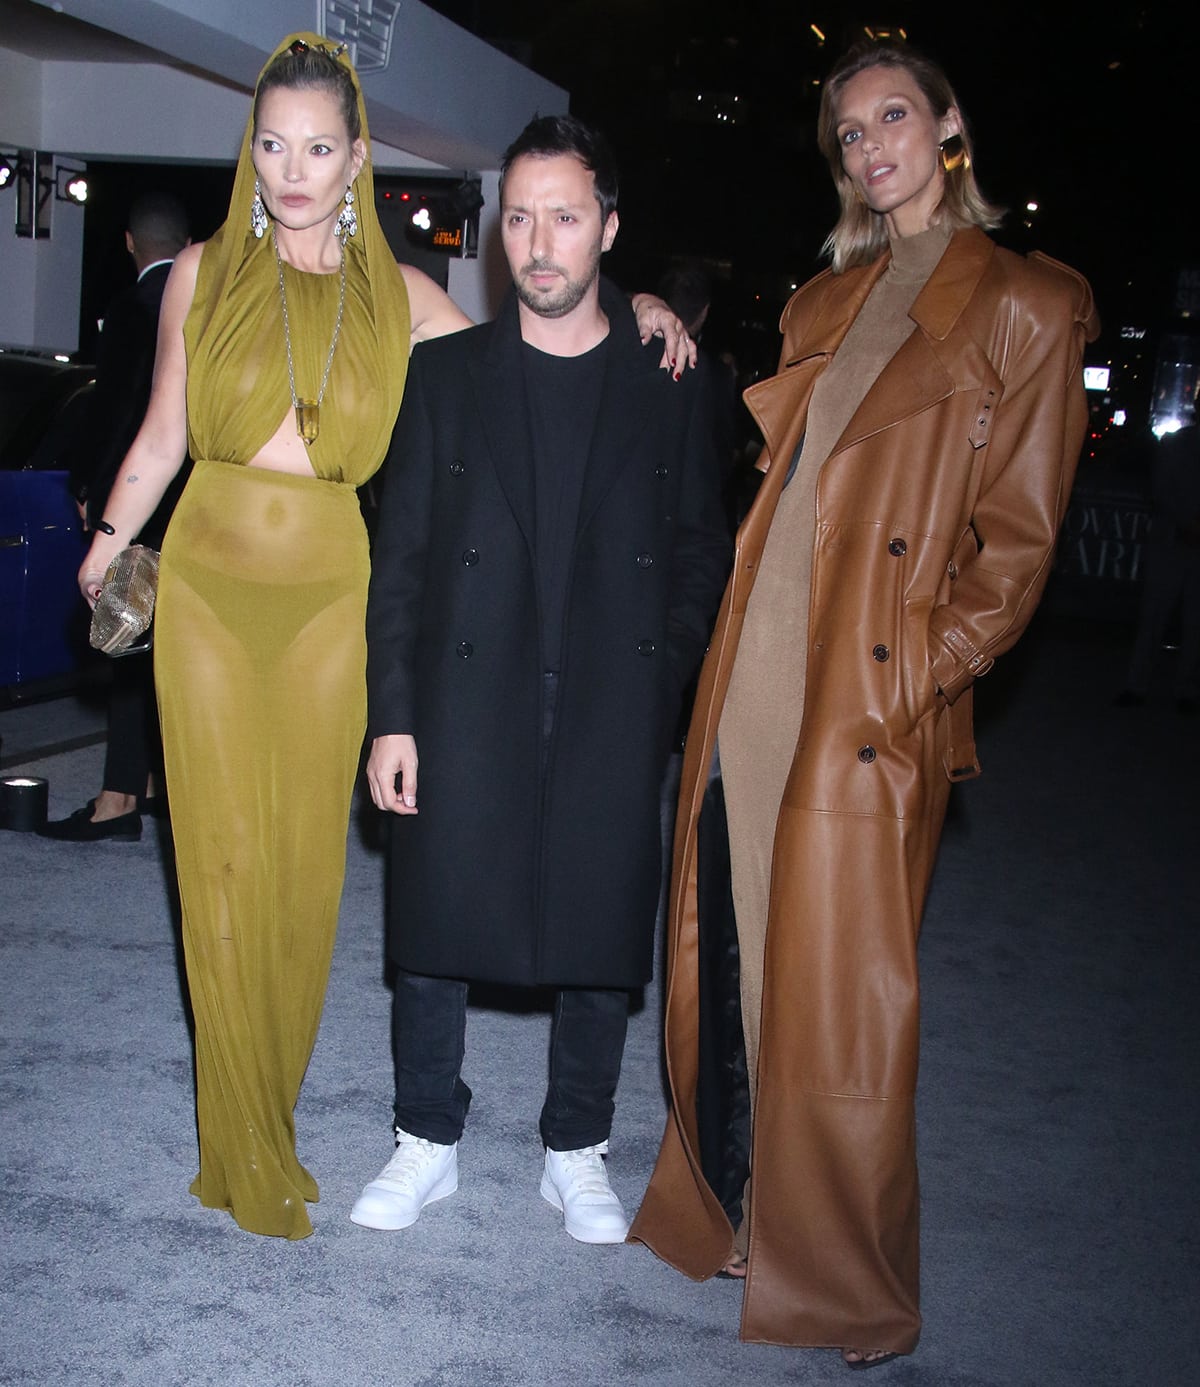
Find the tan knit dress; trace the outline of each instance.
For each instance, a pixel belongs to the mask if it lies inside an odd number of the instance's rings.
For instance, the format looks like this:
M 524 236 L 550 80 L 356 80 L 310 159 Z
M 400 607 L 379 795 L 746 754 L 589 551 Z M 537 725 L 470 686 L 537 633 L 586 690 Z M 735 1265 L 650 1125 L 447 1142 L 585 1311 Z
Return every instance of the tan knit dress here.
M 935 227 L 915 236 L 892 241 L 892 262 L 880 278 L 813 391 L 801 455 L 777 505 L 748 607 L 719 727 L 719 753 L 729 825 L 733 895 L 740 949 L 742 1010 L 753 1113 L 774 835 L 784 789 L 797 749 L 804 711 L 818 474 L 877 377 L 914 329 L 907 313 L 949 244 L 949 228 Z M 748 1227 L 745 1222 L 738 1238 L 741 1245 Z

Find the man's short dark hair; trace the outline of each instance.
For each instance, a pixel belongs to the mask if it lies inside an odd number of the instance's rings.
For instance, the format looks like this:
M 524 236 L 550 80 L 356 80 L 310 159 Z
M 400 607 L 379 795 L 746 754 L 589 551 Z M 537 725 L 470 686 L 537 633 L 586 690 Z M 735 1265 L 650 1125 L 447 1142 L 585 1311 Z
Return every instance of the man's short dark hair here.
M 593 174 L 595 192 L 604 223 L 618 205 L 618 179 L 616 162 L 611 148 L 604 136 L 597 130 L 570 114 L 534 118 L 505 150 L 501 163 L 500 196 L 503 201 L 504 180 L 512 164 L 521 156 L 544 157 L 567 155 L 575 157 Z
M 190 235 L 188 217 L 182 203 L 174 195 L 159 191 L 150 191 L 140 195 L 132 202 L 126 226 L 141 251 L 154 250 L 173 256 L 187 244 Z
M 660 296 L 689 329 L 710 305 L 712 296 L 712 281 L 707 271 L 698 263 L 686 262 L 670 267 L 660 280 L 657 291 Z

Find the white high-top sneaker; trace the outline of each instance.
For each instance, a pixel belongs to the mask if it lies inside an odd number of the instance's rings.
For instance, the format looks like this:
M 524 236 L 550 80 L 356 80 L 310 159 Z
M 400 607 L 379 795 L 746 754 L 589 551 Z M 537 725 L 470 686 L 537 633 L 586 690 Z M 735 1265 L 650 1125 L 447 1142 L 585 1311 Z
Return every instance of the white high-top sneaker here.
M 547 1149 L 540 1191 L 545 1200 L 563 1212 L 566 1231 L 578 1241 L 595 1245 L 625 1242 L 630 1222 L 609 1181 L 603 1158 L 609 1149 L 606 1141 L 598 1145 L 562 1152 Z
M 449 1196 L 457 1190 L 457 1144 L 443 1145 L 413 1135 L 397 1128 L 395 1152 L 378 1177 L 367 1185 L 354 1205 L 350 1215 L 352 1221 L 362 1226 L 383 1231 L 401 1230 L 415 1223 L 425 1205 Z

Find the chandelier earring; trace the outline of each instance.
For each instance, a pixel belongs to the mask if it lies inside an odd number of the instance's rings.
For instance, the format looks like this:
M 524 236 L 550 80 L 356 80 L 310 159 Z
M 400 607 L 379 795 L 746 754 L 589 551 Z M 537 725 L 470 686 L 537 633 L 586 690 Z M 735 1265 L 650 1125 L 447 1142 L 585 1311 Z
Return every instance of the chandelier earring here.
M 334 233 L 344 245 L 347 238 L 355 236 L 358 228 L 357 217 L 354 205 L 355 201 L 355 196 L 351 185 L 347 185 L 344 200 L 345 204 L 337 217 L 334 228 Z
M 268 216 L 262 199 L 259 180 L 255 179 L 254 195 L 251 206 L 250 223 L 254 236 L 258 239 L 262 238 L 268 226 Z
M 965 170 L 970 168 L 970 159 L 965 147 L 961 134 L 955 134 L 950 136 L 939 145 L 940 156 L 943 168 L 946 173 L 951 173 L 961 168 Z

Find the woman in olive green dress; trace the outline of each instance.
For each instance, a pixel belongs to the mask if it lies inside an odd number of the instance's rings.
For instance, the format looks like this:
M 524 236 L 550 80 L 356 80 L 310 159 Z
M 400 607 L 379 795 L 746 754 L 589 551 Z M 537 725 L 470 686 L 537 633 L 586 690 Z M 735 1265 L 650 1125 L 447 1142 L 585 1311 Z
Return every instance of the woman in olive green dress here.
M 138 532 L 188 452 L 196 464 L 163 546 L 156 623 L 156 673 L 182 910 L 185 960 L 195 1024 L 200 1170 L 191 1188 L 205 1206 L 227 1209 L 247 1231 L 296 1239 L 312 1233 L 306 1203 L 318 1199 L 317 1183 L 297 1159 L 293 1112 L 319 1023 L 337 922 L 351 794 L 365 723 L 364 628 L 369 553 L 355 489 L 371 476 L 385 455 L 401 398 L 411 342 L 466 327 L 469 321 L 426 275 L 394 261 L 376 216 L 362 94 L 345 53 L 313 33 L 287 38 L 261 73 L 238 164 L 228 220 L 210 241 L 178 255 L 163 298 L 153 394 L 144 424 L 125 461 L 79 578 L 85 597 L 94 604 L 108 563 Z M 641 314 L 644 330 L 666 326 L 650 304 Z

